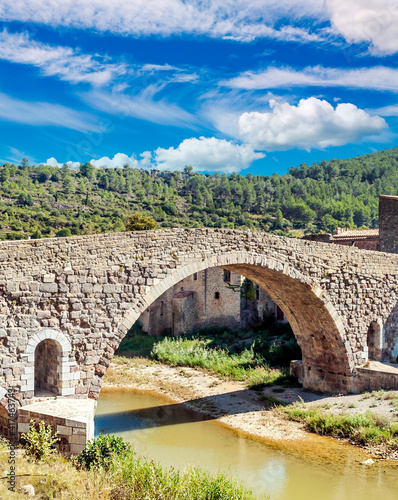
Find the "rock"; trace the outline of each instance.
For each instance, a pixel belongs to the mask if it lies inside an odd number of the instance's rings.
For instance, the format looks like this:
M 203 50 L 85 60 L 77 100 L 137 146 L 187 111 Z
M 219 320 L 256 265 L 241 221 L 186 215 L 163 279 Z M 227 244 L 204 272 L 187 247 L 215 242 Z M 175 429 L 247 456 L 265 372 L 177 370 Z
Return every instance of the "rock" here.
M 360 463 L 363 465 L 371 465 L 375 462 L 370 458 L 369 459 L 363 462 Z
M 34 485 L 29 484 L 28 485 L 24 485 L 20 487 L 20 491 L 24 494 L 28 496 L 33 497 L 35 496 L 35 490 L 33 486 Z

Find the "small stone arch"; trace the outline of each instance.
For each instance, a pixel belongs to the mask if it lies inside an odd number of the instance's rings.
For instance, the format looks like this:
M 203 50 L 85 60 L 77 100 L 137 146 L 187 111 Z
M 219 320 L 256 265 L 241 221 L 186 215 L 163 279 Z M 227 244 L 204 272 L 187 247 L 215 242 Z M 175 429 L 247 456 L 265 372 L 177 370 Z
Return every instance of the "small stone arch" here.
M 25 386 L 21 387 L 21 392 L 27 392 L 32 397 L 37 389 L 43 389 L 57 396 L 66 396 L 75 394 L 75 388 L 80 378 L 80 373 L 76 361 L 71 359 L 72 347 L 69 341 L 63 333 L 52 329 L 45 329 L 31 336 L 28 342 L 25 352 L 25 366 L 22 378 L 25 382 Z M 43 362 L 43 356 L 53 358 L 48 362 Z
M 370 322 L 367 334 L 368 360 L 381 361 L 383 352 L 383 326 L 381 320 Z

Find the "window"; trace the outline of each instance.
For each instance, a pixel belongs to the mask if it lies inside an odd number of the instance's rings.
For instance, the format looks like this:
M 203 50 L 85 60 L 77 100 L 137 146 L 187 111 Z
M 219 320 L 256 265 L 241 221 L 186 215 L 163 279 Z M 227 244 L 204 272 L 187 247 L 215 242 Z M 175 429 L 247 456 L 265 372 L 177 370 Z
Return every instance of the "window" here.
M 165 302 L 161 301 L 160 310 L 160 315 L 162 318 L 164 311 L 164 303 Z
M 193 276 L 193 280 L 195 280 L 195 282 L 198 278 L 198 273 L 194 273 Z
M 215 292 L 215 295 L 214 296 L 217 301 L 220 297 L 220 293 L 219 292 Z
M 228 270 L 224 270 L 224 282 L 230 282 L 231 280 L 231 272 Z
M 260 286 L 256 285 L 255 292 L 255 299 L 258 300 L 259 300 L 259 287 Z

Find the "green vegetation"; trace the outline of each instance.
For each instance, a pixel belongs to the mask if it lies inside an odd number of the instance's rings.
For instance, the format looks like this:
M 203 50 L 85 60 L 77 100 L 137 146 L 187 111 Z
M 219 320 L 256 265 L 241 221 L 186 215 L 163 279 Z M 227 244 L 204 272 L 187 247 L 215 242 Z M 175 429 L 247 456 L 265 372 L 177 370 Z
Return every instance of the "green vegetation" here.
M 398 449 L 398 422 L 394 422 L 387 418 L 384 418 L 369 411 L 364 415 L 356 413 L 352 414 L 337 414 L 329 413 L 322 409 L 314 407 L 309 408 L 300 403 L 295 403 L 297 404 L 281 409 L 290 420 L 304 422 L 306 429 L 312 432 L 322 435 L 329 435 L 338 438 L 345 438 L 356 444 L 362 445 L 373 444 L 384 444 L 391 449 Z
M 117 437 L 113 435 L 104 435 L 100 434 L 97 438 L 88 442 L 85 448 L 77 458 L 76 461 L 79 467 L 83 467 L 87 469 L 96 469 L 100 468 L 109 469 L 115 460 L 120 460 L 131 454 L 131 447 L 128 443 L 124 441 L 122 437 Z
M 173 468 L 165 469 L 154 461 L 137 456 L 123 440 L 122 438 L 113 436 L 99 436 L 96 440 L 92 441 L 77 459 L 80 466 L 84 465 L 87 469 L 106 470 L 109 475 L 109 482 L 114 485 L 111 498 L 130 499 L 140 499 L 183 500 L 187 499 L 198 500 L 229 500 L 236 499 L 249 500 L 254 499 L 253 495 L 236 481 L 222 474 L 211 475 L 197 468 L 189 468 L 181 472 Z
M 140 213 L 135 213 L 130 215 L 127 221 L 126 226 L 126 230 L 129 231 L 148 230 L 152 230 L 156 228 L 156 221 L 151 217 L 145 216 Z
M 247 331 L 243 329 L 233 330 L 222 328 L 210 328 L 187 334 L 177 338 L 171 337 L 158 338 L 147 336 L 137 323 L 120 345 L 118 353 L 133 356 L 148 356 L 158 361 L 176 366 L 188 366 L 203 369 L 216 375 L 234 380 L 241 380 L 247 382 L 248 386 L 252 388 L 273 384 L 289 385 L 298 383 L 295 379 L 289 375 L 288 367 L 291 359 L 301 359 L 301 352 L 299 348 L 289 325 L 270 325 L 268 330 L 255 332 Z
M 185 227 L 246 228 L 258 229 L 284 235 L 294 235 L 305 230 L 311 232 L 324 231 L 333 232 L 337 226 L 362 227 L 375 227 L 378 222 L 378 194 L 398 195 L 398 147 L 350 159 L 325 161 L 309 166 L 303 164 L 284 175 L 259 176 L 232 174 L 195 174 L 188 168 L 181 172 L 166 172 L 139 170 L 128 167 L 121 169 L 97 169 L 88 163 L 73 171 L 66 166 L 59 168 L 44 165 L 32 166 L 23 161 L 21 165 L 7 164 L 0 167 L 0 239 L 23 239 L 29 235 L 35 238 L 66 235 L 58 231 L 67 230 L 73 235 L 125 230 L 128 214 L 140 211 L 144 217 L 153 217 L 159 228 L 180 225 Z
M 50 425 L 46 426 L 42 420 L 37 426 L 34 420 L 31 420 L 29 430 L 28 432 L 21 435 L 22 440 L 25 442 L 25 452 L 28 459 L 39 461 L 47 461 L 54 457 L 56 450 L 54 446 L 59 440 L 56 432 L 53 436 L 52 430 Z
M 140 457 L 129 449 L 128 444 L 113 436 L 102 436 L 100 445 L 92 444 L 91 449 L 96 449 L 99 455 L 106 457 L 104 465 L 101 460 L 94 465 L 89 459 L 91 465 L 87 468 L 79 464 L 80 455 L 77 461 L 55 454 L 51 461 L 31 462 L 25 454 L 18 455 L 16 467 L 16 492 L 11 494 L 8 490 L 9 485 L 6 480 L 0 481 L 0 498 L 25 499 L 26 495 L 18 490 L 22 485 L 31 484 L 35 489 L 35 498 L 46 500 L 57 498 L 68 500 L 216 500 L 255 500 L 254 495 L 235 480 L 223 474 L 209 474 L 199 469 L 191 468 L 181 471 L 171 468 L 164 468 L 152 460 Z M 9 442 L 3 438 L 0 442 L 0 465 L 6 477 L 9 470 Z M 117 446 L 110 445 L 115 453 L 111 453 L 111 459 L 107 456 L 104 443 L 115 443 L 118 442 Z M 89 457 L 90 453 L 87 449 L 84 457 Z

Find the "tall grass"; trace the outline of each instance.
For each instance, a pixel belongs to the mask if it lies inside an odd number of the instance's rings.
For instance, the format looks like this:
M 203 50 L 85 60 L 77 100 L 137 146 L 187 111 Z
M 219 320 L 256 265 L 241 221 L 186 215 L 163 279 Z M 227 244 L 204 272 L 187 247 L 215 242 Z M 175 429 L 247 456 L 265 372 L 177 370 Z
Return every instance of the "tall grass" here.
M 219 347 L 211 348 L 208 340 L 177 338 L 166 338 L 153 346 L 151 356 L 157 360 L 175 366 L 186 366 L 204 369 L 216 375 L 234 380 L 246 381 L 252 387 L 268 384 L 277 383 L 286 383 L 289 379 L 289 375 L 285 370 L 271 369 L 265 362 L 263 358 L 254 353 L 253 348 L 245 349 L 240 354 L 231 354 L 226 350 Z
M 133 453 L 115 458 L 110 467 L 106 469 L 101 467 L 89 470 L 76 468 L 73 461 L 57 455 L 53 459 L 51 463 L 28 461 L 24 455 L 18 455 L 16 466 L 16 493 L 8 491 L 9 485 L 5 477 L 10 469 L 8 446 L 7 440 L 0 440 L 0 466 L 4 476 L 0 482 L 0 499 L 24 500 L 27 496 L 18 490 L 22 485 L 31 484 L 35 489 L 36 497 L 45 500 L 55 499 L 72 500 L 237 500 L 256 500 L 254 494 L 234 479 L 223 474 L 211 474 L 195 468 L 180 471 L 176 469 L 163 467 L 151 460 L 139 457 Z
M 165 469 L 154 461 L 131 457 L 116 463 L 110 473 L 113 483 L 117 485 L 112 491 L 112 499 L 152 500 L 254 500 L 255 496 L 237 481 L 223 474 L 212 475 L 197 468 L 189 468 L 183 471 L 172 468 Z
M 308 430 L 321 435 L 328 435 L 339 438 L 346 438 L 357 444 L 385 444 L 394 449 L 398 449 L 398 423 L 369 412 L 364 415 L 360 414 L 336 414 L 328 413 L 318 408 L 307 408 L 300 403 L 296 403 L 295 405 L 281 409 L 289 419 L 295 421 L 304 422 L 305 426 Z

